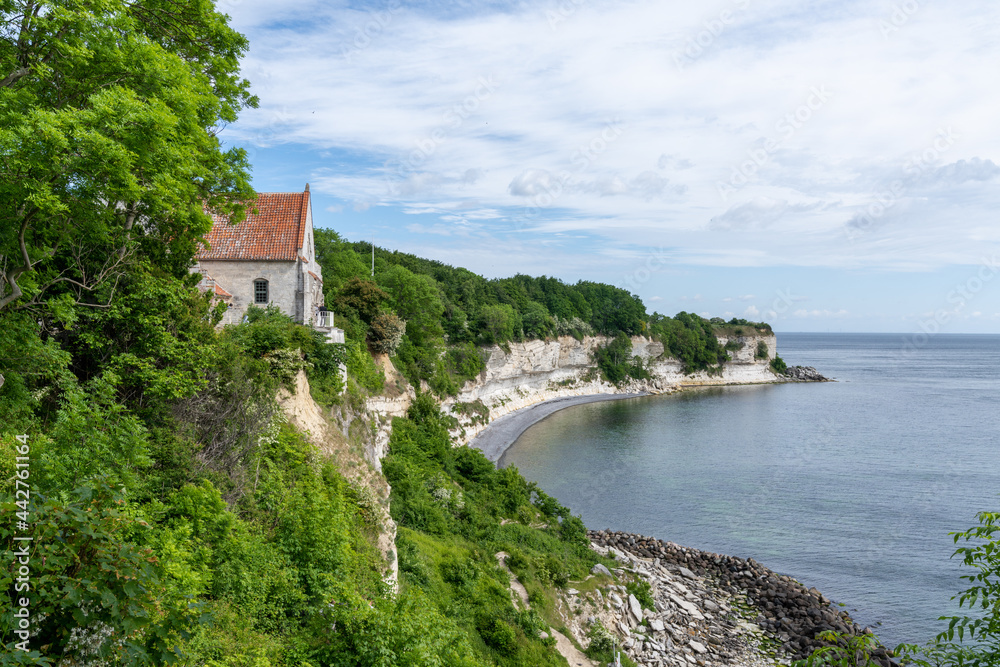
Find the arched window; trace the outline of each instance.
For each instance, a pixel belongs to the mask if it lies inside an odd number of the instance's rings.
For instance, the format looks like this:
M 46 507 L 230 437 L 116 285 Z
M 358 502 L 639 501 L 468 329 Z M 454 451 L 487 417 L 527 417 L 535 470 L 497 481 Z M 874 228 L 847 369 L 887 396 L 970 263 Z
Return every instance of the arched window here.
M 268 281 L 263 279 L 254 280 L 254 304 L 262 304 L 266 305 L 269 301 L 269 294 Z

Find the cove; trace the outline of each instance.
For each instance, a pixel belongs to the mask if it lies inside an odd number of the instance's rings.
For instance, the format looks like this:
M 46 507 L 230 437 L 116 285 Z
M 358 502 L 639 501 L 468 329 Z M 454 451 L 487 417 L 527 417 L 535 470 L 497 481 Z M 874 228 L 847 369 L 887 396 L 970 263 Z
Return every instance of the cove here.
M 588 527 L 639 533 L 714 552 L 752 558 L 845 604 L 858 623 L 872 625 L 886 644 L 927 640 L 944 628 L 936 617 L 957 611 L 951 597 L 964 587 L 948 533 L 974 525 L 976 512 L 998 507 L 1000 467 L 996 462 L 997 433 L 1000 429 L 1000 336 L 934 336 L 917 350 L 905 349 L 906 338 L 890 334 L 780 334 L 778 351 L 789 364 L 810 365 L 839 382 L 715 388 L 575 406 L 555 413 L 525 431 L 500 459 L 580 514 Z

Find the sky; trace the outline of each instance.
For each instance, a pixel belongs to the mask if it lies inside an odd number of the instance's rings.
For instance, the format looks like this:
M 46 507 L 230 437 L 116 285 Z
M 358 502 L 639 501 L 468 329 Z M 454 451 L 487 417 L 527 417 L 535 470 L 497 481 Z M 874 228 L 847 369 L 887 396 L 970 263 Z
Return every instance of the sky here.
M 881 331 L 923 336 L 941 333 L 1000 333 L 1000 85 L 1000 2 L 720 0 L 707 2 L 566 0 L 546 2 L 375 2 L 219 0 L 219 7 L 251 42 L 242 68 L 260 102 L 219 135 L 225 144 L 248 150 L 257 191 L 300 191 L 310 183 L 315 225 L 358 240 L 468 268 L 491 278 L 523 273 L 611 283 L 640 296 L 650 311 L 768 320 L 777 331 Z

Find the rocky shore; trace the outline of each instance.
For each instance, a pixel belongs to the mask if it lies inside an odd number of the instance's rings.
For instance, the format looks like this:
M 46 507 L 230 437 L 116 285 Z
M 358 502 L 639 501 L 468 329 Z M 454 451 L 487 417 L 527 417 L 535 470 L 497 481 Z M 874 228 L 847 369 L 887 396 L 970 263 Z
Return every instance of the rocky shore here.
M 804 658 L 824 643 L 816 636 L 825 629 L 855 635 L 871 631 L 857 626 L 846 612 L 840 611 L 815 588 L 808 589 L 790 577 L 775 573 L 751 559 L 709 553 L 638 535 L 604 530 L 588 532 L 594 550 L 615 558 L 622 566 L 614 572 L 620 576 L 635 575 L 650 584 L 656 609 L 643 609 L 634 596 L 608 593 L 604 619 L 599 614 L 587 619 L 588 624 L 599 622 L 617 635 L 625 651 L 637 664 L 651 667 L 674 665 L 759 665 Z M 879 665 L 893 666 L 889 652 L 879 648 L 872 657 Z

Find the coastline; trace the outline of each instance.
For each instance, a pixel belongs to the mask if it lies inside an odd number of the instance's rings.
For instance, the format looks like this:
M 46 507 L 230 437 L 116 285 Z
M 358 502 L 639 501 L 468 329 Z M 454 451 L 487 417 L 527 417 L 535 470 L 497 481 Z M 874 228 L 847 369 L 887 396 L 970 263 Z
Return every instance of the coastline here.
M 556 412 L 572 406 L 596 402 L 634 398 L 651 395 L 650 391 L 637 393 L 609 394 L 591 394 L 580 396 L 571 396 L 559 397 L 537 403 L 514 411 L 491 422 L 466 445 L 478 449 L 493 463 L 497 463 L 504 453 L 528 428 Z
M 685 390 L 733 386 L 747 386 L 771 384 L 826 382 L 835 382 L 835 379 L 827 378 L 816 372 L 815 368 L 795 366 L 788 368 L 791 372 L 785 377 L 778 377 L 768 382 L 698 382 L 680 383 L 664 390 L 652 388 L 624 393 L 597 393 L 581 395 L 558 396 L 516 409 L 491 421 L 465 444 L 483 452 L 487 459 L 496 464 L 507 450 L 528 428 L 556 412 L 573 406 L 603 401 L 627 399 L 655 395 L 664 395 Z

